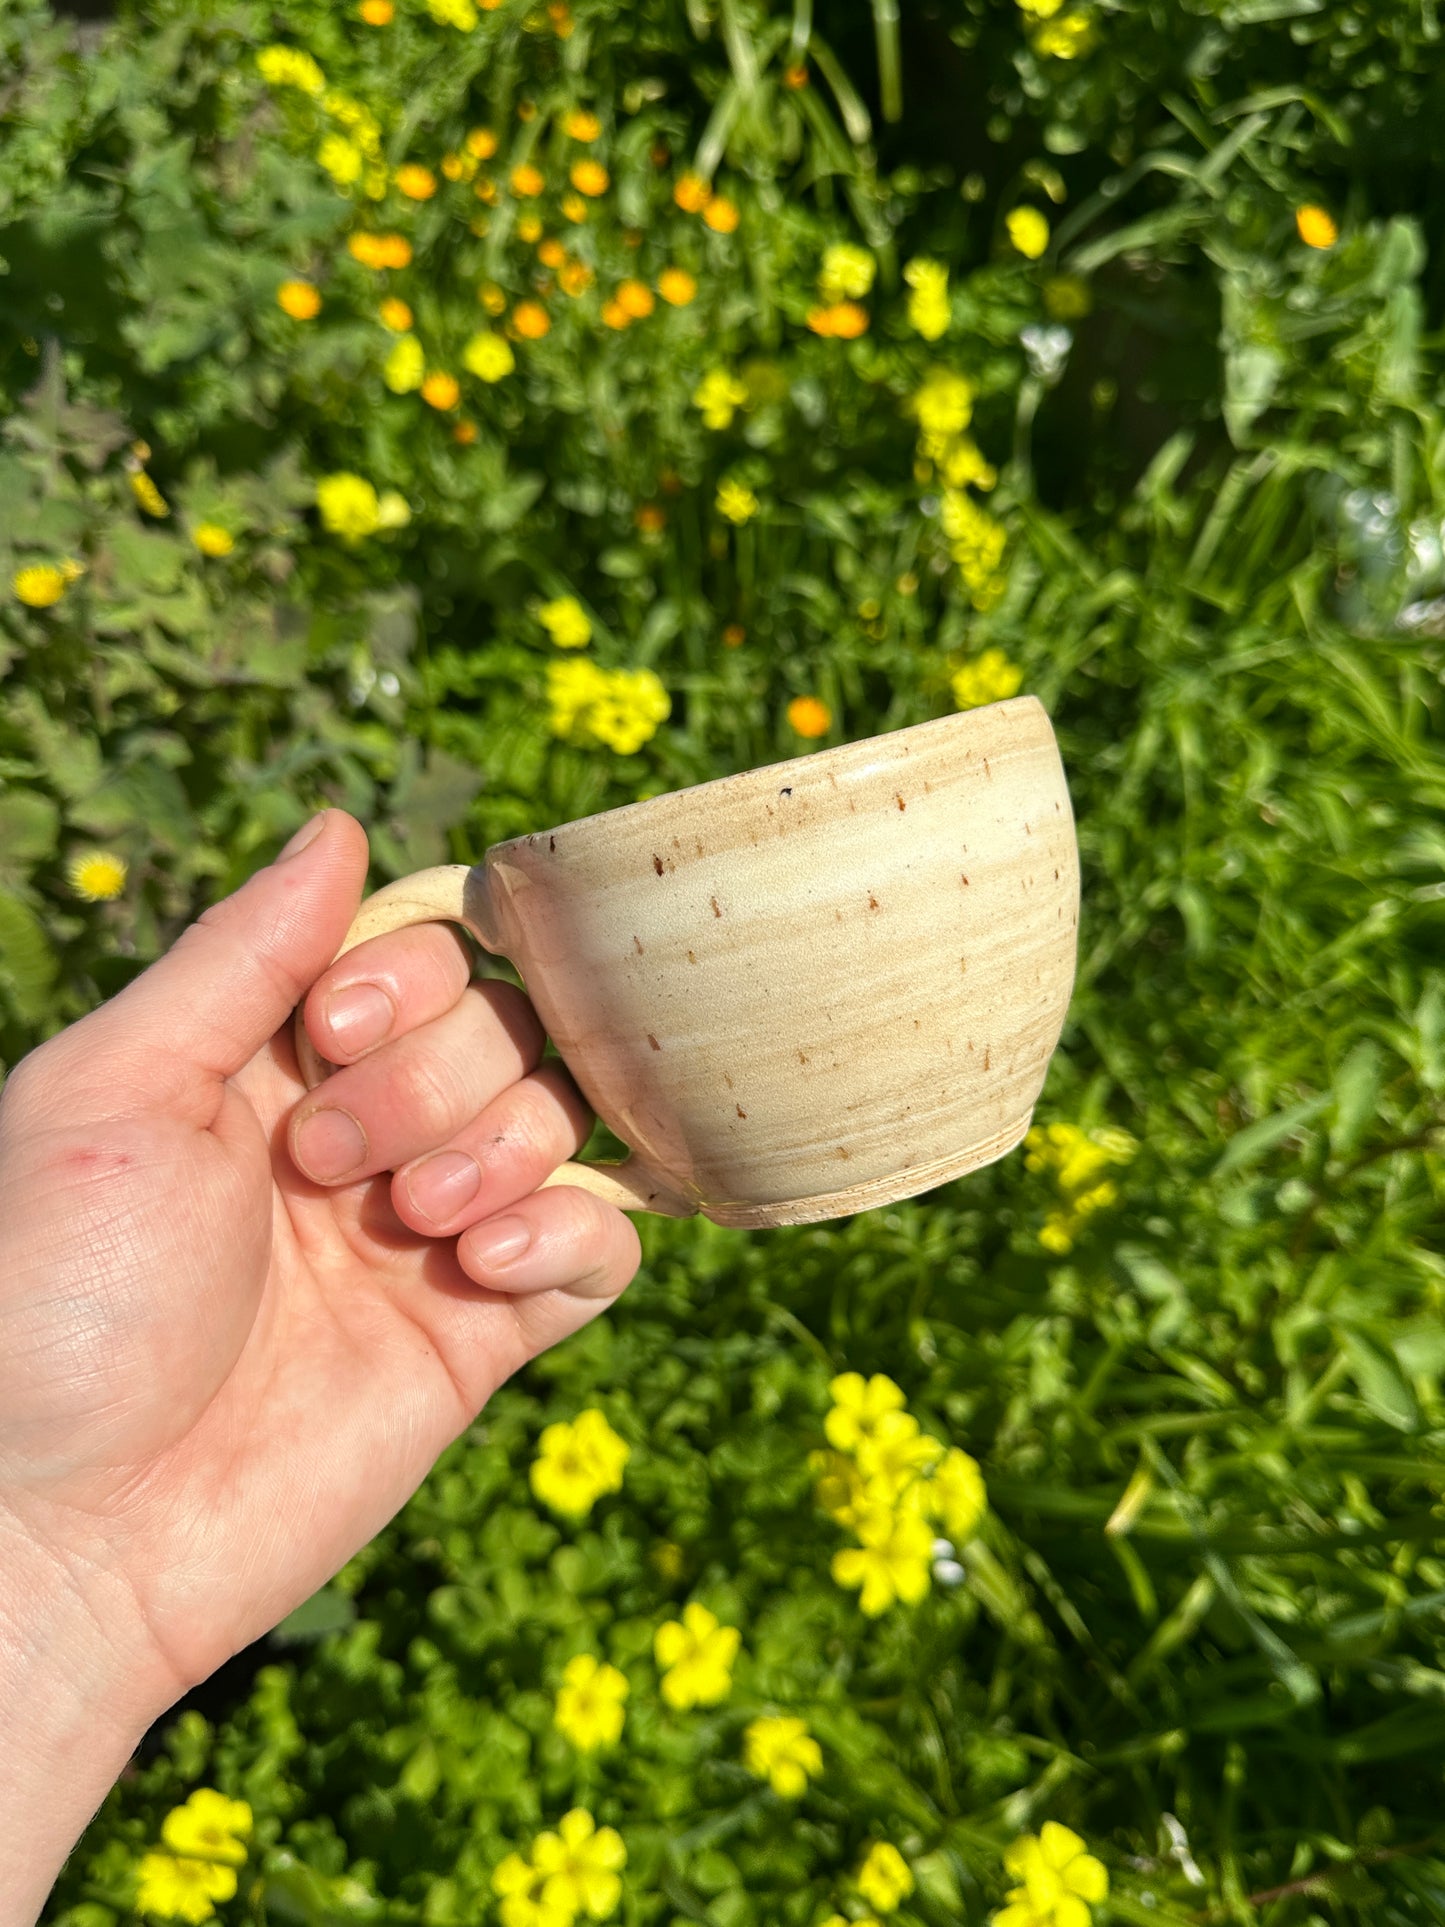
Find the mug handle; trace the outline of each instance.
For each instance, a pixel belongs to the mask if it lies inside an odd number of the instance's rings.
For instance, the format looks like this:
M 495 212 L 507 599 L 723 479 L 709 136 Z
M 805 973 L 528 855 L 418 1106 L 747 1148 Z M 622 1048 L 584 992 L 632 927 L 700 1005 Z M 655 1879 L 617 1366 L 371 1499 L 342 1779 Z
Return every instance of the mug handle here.
M 486 949 L 496 954 L 498 945 L 483 927 L 484 877 L 463 864 L 430 868 L 384 886 L 363 903 L 336 955 L 337 959 L 365 940 L 429 921 L 449 921 L 461 925 Z M 634 1153 L 619 1163 L 566 1162 L 544 1179 L 540 1188 L 564 1185 L 577 1187 L 620 1209 L 674 1217 L 694 1216 L 698 1207 L 670 1192 L 643 1168 Z M 314 1088 L 337 1068 L 318 1054 L 304 1025 L 304 1001 L 294 1014 L 294 1042 L 299 1069 L 308 1089 Z M 469 880 L 476 874 L 479 882 L 469 889 Z

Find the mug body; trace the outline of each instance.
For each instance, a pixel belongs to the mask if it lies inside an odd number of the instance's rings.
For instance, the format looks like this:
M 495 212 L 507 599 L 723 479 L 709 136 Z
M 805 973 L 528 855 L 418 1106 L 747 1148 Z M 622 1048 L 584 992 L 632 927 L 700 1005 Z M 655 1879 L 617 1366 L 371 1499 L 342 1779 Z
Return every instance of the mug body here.
M 667 1187 L 722 1225 L 763 1226 L 820 1221 L 916 1194 L 1002 1156 L 1024 1136 L 1064 1019 L 1075 973 L 1079 881 L 1073 815 L 1053 730 L 1038 700 L 1026 696 L 679 791 L 495 846 L 484 859 L 490 941 L 513 960 L 545 1025 L 593 1109 Z

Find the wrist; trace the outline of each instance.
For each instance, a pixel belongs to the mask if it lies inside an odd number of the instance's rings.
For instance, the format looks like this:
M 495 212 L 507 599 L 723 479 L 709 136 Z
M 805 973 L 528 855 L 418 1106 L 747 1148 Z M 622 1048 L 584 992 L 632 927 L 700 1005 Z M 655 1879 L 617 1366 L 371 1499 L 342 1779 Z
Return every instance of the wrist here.
M 69 1562 L 38 1543 L 0 1508 L 0 1927 L 31 1927 L 72 1848 L 119 1775 L 148 1725 L 170 1705 L 174 1692 L 162 1681 L 143 1640 L 134 1636 L 135 1609 L 115 1575 Z

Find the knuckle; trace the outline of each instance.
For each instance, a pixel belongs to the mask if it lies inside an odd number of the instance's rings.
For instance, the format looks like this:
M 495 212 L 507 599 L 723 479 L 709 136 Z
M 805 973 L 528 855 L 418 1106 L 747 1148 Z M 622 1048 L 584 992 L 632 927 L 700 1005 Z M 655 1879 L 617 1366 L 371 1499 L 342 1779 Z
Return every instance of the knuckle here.
M 466 1109 L 459 1092 L 455 1074 L 444 1059 L 431 1050 L 417 1049 L 405 1053 L 395 1067 L 395 1094 L 408 1119 L 434 1135 L 451 1134 L 464 1120 Z
M 525 1060 L 530 1062 L 539 1057 L 545 1041 L 545 1032 L 531 1003 L 524 993 L 511 984 L 493 979 L 480 986 L 480 993 L 490 1008 L 493 1016 L 511 1036 Z

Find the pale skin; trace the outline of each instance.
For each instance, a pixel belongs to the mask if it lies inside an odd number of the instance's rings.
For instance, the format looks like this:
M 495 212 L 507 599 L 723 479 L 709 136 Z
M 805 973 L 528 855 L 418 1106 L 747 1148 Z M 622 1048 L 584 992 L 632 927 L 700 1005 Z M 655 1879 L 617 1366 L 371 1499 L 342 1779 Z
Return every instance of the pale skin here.
M 585 1140 L 591 1116 L 563 1071 L 540 1063 L 543 1036 L 525 997 L 504 983 L 472 984 L 460 940 L 438 925 L 377 937 L 328 968 L 360 901 L 367 864 L 366 834 L 350 816 L 329 810 L 120 995 L 22 1060 L 0 1093 L 0 1927 L 31 1927 L 69 1851 L 145 1731 L 177 1698 L 311 1594 L 390 1519 L 502 1381 L 609 1305 L 633 1276 L 641 1251 L 626 1216 L 574 1187 L 536 1188 Z M 303 997 L 310 1038 L 340 1070 L 312 1093 L 297 1075 L 288 1018 Z

